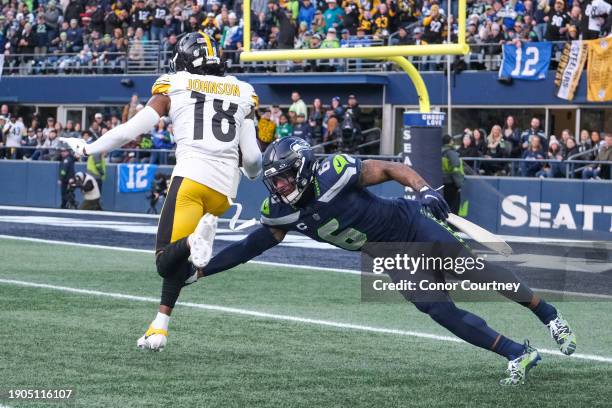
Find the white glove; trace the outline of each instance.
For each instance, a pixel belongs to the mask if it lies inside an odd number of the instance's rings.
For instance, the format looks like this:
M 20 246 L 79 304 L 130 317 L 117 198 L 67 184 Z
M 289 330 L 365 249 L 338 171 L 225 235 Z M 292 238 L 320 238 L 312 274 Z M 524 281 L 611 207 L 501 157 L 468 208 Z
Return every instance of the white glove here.
M 85 146 L 88 144 L 83 140 L 78 138 L 71 138 L 61 137 L 58 139 L 62 142 L 67 144 L 73 151 L 77 157 L 84 156 L 86 156 L 85 150 Z

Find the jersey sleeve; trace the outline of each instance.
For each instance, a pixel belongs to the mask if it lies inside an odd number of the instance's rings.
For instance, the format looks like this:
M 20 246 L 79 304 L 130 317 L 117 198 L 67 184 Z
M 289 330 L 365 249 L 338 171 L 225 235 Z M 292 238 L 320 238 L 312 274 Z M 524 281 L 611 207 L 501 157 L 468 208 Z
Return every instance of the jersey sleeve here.
M 153 85 L 151 90 L 151 94 L 154 95 L 158 94 L 167 95 L 169 92 L 171 84 L 170 79 L 171 79 L 169 75 L 165 74 L 164 74 L 157 79 Z
M 268 197 L 262 202 L 261 209 L 261 215 L 260 220 L 261 224 L 265 226 L 287 230 L 291 229 L 291 225 L 295 223 L 299 220 L 300 214 L 299 210 L 295 210 L 290 206 L 280 202 L 274 197 Z
M 328 157 L 322 161 L 319 167 L 317 176 L 318 188 L 317 195 L 320 202 L 330 202 L 344 190 L 355 187 L 358 183 L 360 177 L 361 167 L 361 160 L 345 154 L 338 154 Z

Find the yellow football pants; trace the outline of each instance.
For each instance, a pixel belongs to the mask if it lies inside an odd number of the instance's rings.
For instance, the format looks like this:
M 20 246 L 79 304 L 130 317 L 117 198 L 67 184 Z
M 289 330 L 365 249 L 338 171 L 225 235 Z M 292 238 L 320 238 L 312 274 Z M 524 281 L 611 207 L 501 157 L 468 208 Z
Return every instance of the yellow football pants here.
M 174 242 L 187 236 L 193 232 L 202 216 L 207 213 L 219 216 L 223 214 L 230 206 L 227 196 L 204 185 L 183 177 L 173 177 L 162 210 L 158 226 L 156 245 L 156 251 L 160 250 L 170 243 Z

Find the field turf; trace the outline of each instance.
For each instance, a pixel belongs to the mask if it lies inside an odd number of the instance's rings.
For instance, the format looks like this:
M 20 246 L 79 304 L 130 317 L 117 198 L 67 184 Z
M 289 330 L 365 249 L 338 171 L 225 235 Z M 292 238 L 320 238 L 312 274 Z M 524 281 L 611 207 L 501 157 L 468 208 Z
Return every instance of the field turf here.
M 156 273 L 152 254 L 0 239 L 0 391 L 5 395 L 8 388 L 73 388 L 76 394 L 69 406 L 98 407 L 385 407 L 389 406 L 420 407 L 580 407 L 611 406 L 612 350 L 611 302 L 594 302 L 575 298 L 555 303 L 577 330 L 580 353 L 595 356 L 583 359 L 544 354 L 542 364 L 531 372 L 529 384 L 521 388 L 503 389 L 496 384 L 507 363 L 496 355 L 453 340 L 452 336 L 408 303 L 361 303 L 359 276 L 315 270 L 250 264 L 205 279 L 185 289 L 180 301 L 193 303 L 177 306 L 171 324 L 168 348 L 159 354 L 138 350 L 135 345 L 156 312 L 161 280 Z M 555 349 L 545 329 L 536 318 L 521 307 L 502 300 L 498 302 L 464 303 L 460 306 L 483 316 L 491 326 L 519 341 L 528 337 L 537 348 Z M 46 406 L 39 403 L 0 399 L 0 406 L 25 407 Z M 51 285 L 46 287 L 25 286 L 15 281 Z M 66 405 L 54 402 L 45 405 L 55 407 Z M 133 297 L 118 298 L 117 293 Z M 601 356 L 607 361 L 592 361 Z

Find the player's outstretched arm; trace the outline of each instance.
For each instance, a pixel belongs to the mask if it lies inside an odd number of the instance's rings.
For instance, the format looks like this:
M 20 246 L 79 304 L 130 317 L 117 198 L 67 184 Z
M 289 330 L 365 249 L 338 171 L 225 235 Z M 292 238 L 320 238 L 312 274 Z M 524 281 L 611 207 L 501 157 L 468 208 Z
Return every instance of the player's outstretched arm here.
M 245 173 L 250 179 L 254 179 L 258 177 L 262 168 L 262 159 L 261 152 L 257 143 L 256 131 L 254 122 L 252 118 L 246 117 L 240 131 L 239 140 L 241 155 L 242 153 L 242 163 Z
M 60 138 L 60 140 L 68 144 L 77 155 L 88 155 L 111 151 L 135 139 L 141 134 L 149 132 L 159 121 L 160 117 L 166 115 L 169 110 L 170 104 L 170 99 L 167 95 L 156 94 L 149 99 L 147 106 L 126 122 L 112 129 L 93 143 L 88 145 L 82 139 L 72 138 Z
M 401 163 L 378 160 L 364 160 L 362 164 L 360 175 L 360 183 L 363 187 L 374 185 L 393 180 L 405 186 L 410 187 L 418 192 L 424 187 L 428 186 L 427 182 L 415 171 L 411 168 Z
M 444 220 L 448 217 L 449 207 L 442 195 L 428 185 L 428 184 L 418 173 L 408 166 L 401 163 L 377 160 L 366 160 L 362 162 L 359 182 L 364 187 L 374 185 L 393 180 L 418 192 L 419 192 L 418 199 L 436 218 Z
M 260 226 L 246 237 L 242 240 L 234 243 L 224 249 L 211 259 L 198 276 L 209 276 L 232 268 L 238 265 L 246 262 L 275 246 L 283 240 L 287 231 L 264 226 Z

